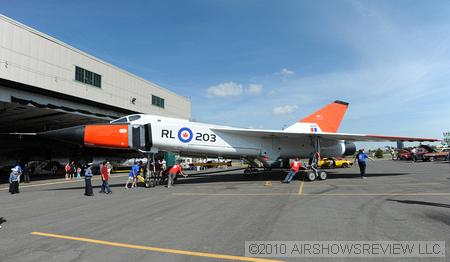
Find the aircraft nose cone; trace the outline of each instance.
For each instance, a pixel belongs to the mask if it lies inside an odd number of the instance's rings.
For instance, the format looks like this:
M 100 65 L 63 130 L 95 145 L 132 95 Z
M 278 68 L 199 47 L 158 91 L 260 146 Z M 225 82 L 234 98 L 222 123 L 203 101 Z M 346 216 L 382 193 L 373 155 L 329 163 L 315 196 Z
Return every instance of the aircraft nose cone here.
M 84 143 L 85 126 L 74 126 L 76 127 L 72 127 L 54 130 L 38 133 L 38 136 L 50 139 L 79 145 L 83 145 Z

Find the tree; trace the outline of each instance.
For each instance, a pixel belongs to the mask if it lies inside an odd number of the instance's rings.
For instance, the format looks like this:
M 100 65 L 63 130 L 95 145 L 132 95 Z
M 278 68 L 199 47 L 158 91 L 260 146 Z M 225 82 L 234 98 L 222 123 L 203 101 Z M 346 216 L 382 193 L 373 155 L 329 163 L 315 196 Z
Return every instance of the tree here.
M 378 148 L 375 153 L 375 157 L 378 158 L 383 158 L 383 154 L 384 156 L 383 151 L 383 150 L 379 148 Z
M 450 146 L 450 132 L 444 132 L 443 135 L 443 141 L 447 144 L 445 145 Z

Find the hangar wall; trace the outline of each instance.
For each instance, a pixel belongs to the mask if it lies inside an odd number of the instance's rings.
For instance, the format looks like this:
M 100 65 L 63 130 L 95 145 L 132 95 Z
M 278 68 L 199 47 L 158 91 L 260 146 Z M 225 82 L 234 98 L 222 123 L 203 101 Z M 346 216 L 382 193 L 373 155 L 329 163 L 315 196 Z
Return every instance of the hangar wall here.
M 0 78 L 45 90 L 79 98 L 101 104 L 114 106 L 131 112 L 151 114 L 189 119 L 191 115 L 191 104 L 189 99 L 139 77 L 62 42 L 7 17 L 0 15 Z

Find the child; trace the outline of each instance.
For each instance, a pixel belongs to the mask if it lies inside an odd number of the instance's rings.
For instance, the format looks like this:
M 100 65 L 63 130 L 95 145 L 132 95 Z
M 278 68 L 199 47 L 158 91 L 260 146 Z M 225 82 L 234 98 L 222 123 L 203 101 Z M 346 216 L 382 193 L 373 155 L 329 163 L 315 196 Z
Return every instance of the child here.
M 76 180 L 77 179 L 81 179 L 81 170 L 82 172 L 81 167 L 78 167 L 76 172 L 77 172 Z
M 70 162 L 66 164 L 65 169 L 65 179 L 68 180 L 69 178 L 70 166 Z

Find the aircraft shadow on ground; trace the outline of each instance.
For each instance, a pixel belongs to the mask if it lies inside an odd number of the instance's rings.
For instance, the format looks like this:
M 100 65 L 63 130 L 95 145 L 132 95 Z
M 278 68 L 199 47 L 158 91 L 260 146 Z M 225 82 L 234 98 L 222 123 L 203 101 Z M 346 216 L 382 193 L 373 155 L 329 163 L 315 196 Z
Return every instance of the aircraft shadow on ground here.
M 200 184 L 226 182 L 235 182 L 280 181 L 284 180 L 288 170 L 282 170 L 262 171 L 246 175 L 242 173 L 229 173 L 231 170 L 226 170 L 222 171 L 218 171 L 209 173 L 197 174 L 190 176 L 187 178 L 180 177 L 174 184 Z M 360 178 L 360 174 L 356 173 L 338 173 L 328 172 L 328 179 L 345 179 Z M 366 177 L 384 177 L 404 175 L 408 175 L 410 173 L 367 173 Z M 46 191 L 80 190 L 86 188 L 84 186 L 70 187 L 65 187 L 50 189 L 44 190 Z M 306 181 L 305 172 L 301 171 L 295 176 L 294 180 Z M 110 188 L 117 188 L 124 187 L 126 183 L 120 183 L 116 184 L 110 184 Z M 98 185 L 93 185 L 94 189 L 102 187 L 99 183 Z M 220 173 L 229 172 L 225 174 Z
M 446 208 L 450 208 L 450 204 L 437 203 L 431 202 L 420 201 L 410 200 L 403 200 L 387 199 L 387 201 L 398 202 L 398 203 L 407 204 L 421 205 L 430 206 L 441 207 Z
M 245 176 L 241 173 L 235 173 L 207 175 L 200 177 L 199 176 L 186 179 L 179 179 L 176 184 L 199 184 L 204 183 L 227 182 L 236 182 L 259 181 L 282 181 L 285 177 L 288 171 L 280 170 L 276 170 L 274 171 L 265 171 L 256 173 L 256 175 L 251 175 Z M 359 178 L 361 174 L 349 173 L 337 173 L 329 172 L 328 179 L 338 179 Z M 368 177 L 383 177 L 404 175 L 408 175 L 409 173 L 369 173 L 365 175 Z M 306 180 L 305 176 L 306 172 L 300 172 L 295 176 L 294 180 Z
M 57 191 L 74 190 L 84 190 L 85 188 L 84 184 L 83 186 L 71 187 L 64 187 L 60 188 L 46 189 L 42 191 Z M 120 188 L 120 187 L 124 188 L 125 187 L 125 183 L 121 183 L 117 184 L 109 184 L 110 188 Z M 99 185 L 93 185 L 92 188 L 95 189 L 100 189 L 101 187 L 100 183 Z
M 185 173 L 191 174 L 189 175 L 193 177 L 200 176 L 211 174 L 223 173 L 227 172 L 231 172 L 240 170 L 244 170 L 246 168 L 236 168 L 232 169 L 221 169 L 213 171 L 209 171 L 205 170 L 201 171 L 196 171 L 191 173 L 188 171 Z
M 328 179 L 356 178 L 360 178 L 362 176 L 358 173 L 340 173 L 328 172 Z M 382 177 L 387 176 L 385 177 L 394 176 L 408 175 L 411 173 L 399 172 L 397 173 L 366 173 L 365 176 L 368 177 Z

